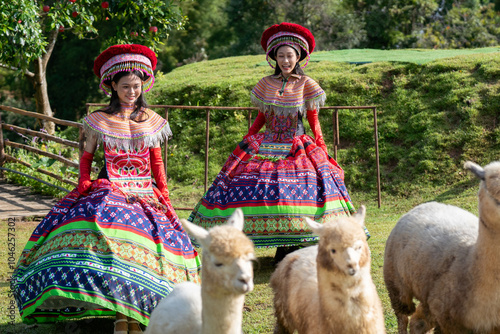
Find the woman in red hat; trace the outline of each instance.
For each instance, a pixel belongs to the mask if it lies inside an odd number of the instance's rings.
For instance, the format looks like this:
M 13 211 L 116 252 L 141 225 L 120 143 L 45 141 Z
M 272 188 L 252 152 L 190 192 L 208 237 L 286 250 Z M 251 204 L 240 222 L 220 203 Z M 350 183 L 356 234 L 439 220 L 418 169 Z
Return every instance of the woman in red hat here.
M 321 222 L 341 216 L 349 215 L 355 211 L 344 183 L 344 172 L 334 159 L 329 156 L 318 119 L 318 111 L 325 101 L 325 92 L 314 80 L 304 74 L 302 67 L 306 66 L 315 45 L 314 37 L 309 30 L 297 24 L 286 22 L 269 27 L 262 35 L 261 42 L 269 63 L 275 70 L 274 74 L 261 79 L 251 92 L 252 103 L 260 110 L 248 133 L 233 152 L 209 189 L 190 216 L 189 220 L 203 227 L 207 227 L 222 223 L 240 206 L 245 214 L 245 231 L 258 247 L 296 246 L 318 240 L 308 229 L 302 217 L 306 216 Z M 303 119 L 307 119 L 314 138 L 304 133 Z M 277 253 L 276 261 L 285 254 Z M 265 132 L 259 132 L 265 123 Z
M 16 298 L 24 323 L 45 322 L 89 316 L 116 316 L 115 334 L 141 334 L 139 323 L 147 325 L 152 311 L 160 300 L 171 292 L 175 284 L 186 280 L 200 282 L 200 261 L 170 202 L 160 145 L 171 132 L 167 121 L 147 107 L 143 94 L 153 86 L 156 57 L 153 51 L 143 45 L 114 45 L 100 54 L 94 62 L 94 71 L 100 79 L 100 87 L 111 97 L 109 107 L 86 116 L 83 121 L 87 138 L 85 150 L 80 160 L 80 174 L 79 185 L 56 205 L 35 230 L 21 256 L 13 278 Z M 94 153 L 99 142 L 104 148 L 105 168 L 97 180 L 91 180 L 90 174 Z

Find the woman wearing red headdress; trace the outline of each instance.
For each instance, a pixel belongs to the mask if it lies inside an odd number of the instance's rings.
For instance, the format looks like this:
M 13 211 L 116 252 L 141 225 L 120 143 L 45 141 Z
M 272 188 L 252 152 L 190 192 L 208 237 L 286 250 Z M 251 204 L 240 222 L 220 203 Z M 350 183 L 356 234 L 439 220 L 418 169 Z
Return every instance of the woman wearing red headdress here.
M 251 92 L 252 101 L 260 110 L 248 133 L 233 152 L 211 186 L 188 219 L 204 228 L 223 223 L 237 207 L 241 207 L 245 215 L 245 232 L 254 242 L 257 247 L 296 246 L 317 240 L 306 227 L 303 217 L 307 216 L 317 221 L 323 222 L 340 216 L 349 215 L 355 211 L 344 183 L 344 172 L 334 159 L 329 156 L 318 119 L 319 107 L 325 103 L 325 92 L 314 80 L 304 74 L 302 67 L 306 66 L 315 45 L 314 37 L 309 30 L 297 24 L 284 22 L 270 27 L 262 34 L 261 43 L 267 55 L 268 62 L 275 70 L 274 74 L 261 79 Z M 305 134 L 303 123 L 306 117 L 314 137 Z M 277 252 L 276 261 L 284 255 Z M 265 132 L 258 132 L 266 124 Z
M 111 97 L 109 107 L 86 116 L 83 121 L 87 137 L 85 151 L 80 160 L 80 176 L 78 188 L 72 191 L 55 206 L 35 230 L 21 256 L 13 278 L 14 290 L 23 321 L 27 323 L 46 322 L 89 316 L 116 316 L 115 334 L 136 334 L 141 332 L 139 323 L 147 325 L 152 311 L 160 300 L 169 294 L 175 284 L 186 280 L 200 282 L 200 261 L 170 202 L 161 153 L 160 144 L 171 132 L 167 121 L 147 107 L 143 94 L 153 86 L 156 56 L 149 48 L 139 45 L 115 45 L 102 52 L 94 62 L 94 71 L 100 79 L 100 87 Z M 91 181 L 90 174 L 93 158 L 98 142 L 104 145 L 105 168 L 97 180 Z M 156 181 L 156 188 L 152 184 L 153 176 Z

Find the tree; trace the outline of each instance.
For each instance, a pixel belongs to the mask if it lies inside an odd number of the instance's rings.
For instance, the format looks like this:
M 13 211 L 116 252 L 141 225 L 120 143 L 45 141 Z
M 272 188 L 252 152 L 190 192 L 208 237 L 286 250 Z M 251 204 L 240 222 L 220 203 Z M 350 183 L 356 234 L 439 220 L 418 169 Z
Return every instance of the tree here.
M 91 39 L 100 38 L 106 41 L 106 45 L 122 43 L 134 43 L 146 45 L 157 51 L 162 41 L 166 40 L 170 31 L 182 28 L 185 19 L 182 15 L 180 9 L 168 0 L 60 0 L 18 0 L 16 1 L 0 1 L 0 66 L 13 70 L 29 79 L 34 85 L 37 112 L 53 117 L 48 95 L 46 75 L 48 63 L 57 40 L 66 34 L 72 33 L 81 39 Z M 49 122 L 44 122 L 45 129 L 50 133 L 54 132 L 54 125 Z M 69 69 L 72 64 L 67 64 Z
M 474 6 L 468 7 L 464 5 L 451 7 L 445 16 L 429 24 L 420 32 L 415 34 L 416 40 L 412 47 L 423 48 L 475 48 L 491 46 L 497 46 L 500 41 L 500 18 L 494 9 L 494 4 L 490 3 L 482 6 Z
M 197 1 L 185 1 L 181 3 L 182 11 L 188 19 L 185 24 L 185 28 L 181 30 L 173 31 L 170 37 L 170 41 L 159 54 L 159 65 L 163 72 L 168 72 L 180 65 L 200 61 L 205 59 L 212 54 L 213 44 L 208 42 L 214 32 L 220 30 L 221 25 L 225 28 L 227 19 L 222 10 L 226 5 L 227 0 L 199 0 Z
M 218 33 L 213 35 L 212 40 L 218 40 L 222 42 L 218 50 L 219 56 L 236 55 L 243 55 L 264 53 L 260 41 L 263 31 L 270 26 L 282 22 L 276 9 L 274 0 L 230 0 L 225 8 L 225 12 L 228 18 L 227 27 L 223 27 Z M 225 36 L 230 42 L 222 45 Z
M 275 11 L 281 15 L 283 21 L 291 22 L 300 24 L 311 30 L 315 37 L 316 43 L 316 50 L 348 49 L 358 47 L 366 40 L 365 23 L 363 17 L 354 11 L 352 7 L 344 1 L 340 0 L 274 0 Z
M 351 7 L 354 12 L 359 16 L 363 18 L 366 23 L 365 29 L 367 36 L 365 47 L 383 49 L 396 47 L 401 48 L 408 47 L 407 36 L 411 37 L 412 32 L 421 29 L 437 11 L 438 5 L 442 0 L 367 0 L 363 1 L 357 0 L 346 0 L 346 6 Z
M 359 47 L 366 39 L 365 23 L 362 16 L 352 10 L 352 6 L 345 5 L 346 0 L 200 0 L 195 2 L 182 2 L 182 9 L 189 19 L 185 30 L 176 31 L 172 35 L 171 41 L 160 54 L 163 65 L 162 69 L 168 71 L 180 65 L 201 60 L 252 54 L 260 54 L 264 53 L 260 44 L 260 39 L 263 31 L 270 26 L 286 21 L 300 24 L 310 29 L 316 37 L 317 50 L 327 50 Z
M 254 54 L 263 52 L 260 43 L 262 32 L 271 25 L 283 22 L 290 22 L 299 24 L 311 30 L 315 37 L 316 45 L 316 50 L 327 50 L 357 47 L 366 37 L 363 19 L 355 14 L 340 0 L 230 0 L 225 10 L 229 19 L 228 26 L 224 27 L 224 31 L 229 31 L 232 37 L 228 40 L 233 42 L 226 47 L 226 55 L 237 54 Z M 215 38 L 223 34 L 214 34 Z
M 364 47 L 380 49 L 393 48 L 446 48 L 481 47 L 494 45 L 498 43 L 499 35 L 498 14 L 494 12 L 500 8 L 500 0 L 362 0 L 343 0 L 347 7 L 351 7 L 353 12 L 362 17 L 366 23 L 367 38 Z

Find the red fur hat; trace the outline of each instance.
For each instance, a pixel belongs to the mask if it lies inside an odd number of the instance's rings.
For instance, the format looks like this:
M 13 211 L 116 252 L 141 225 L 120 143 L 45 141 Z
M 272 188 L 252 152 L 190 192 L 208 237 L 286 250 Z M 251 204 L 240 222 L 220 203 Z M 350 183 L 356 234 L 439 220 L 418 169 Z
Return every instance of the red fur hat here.
M 275 61 L 275 55 L 274 53 L 277 48 L 283 45 L 289 45 L 295 48 L 300 47 L 300 61 L 307 59 L 307 60 L 303 67 L 307 65 L 309 58 L 315 47 L 315 39 L 309 29 L 297 24 L 285 22 L 273 25 L 264 31 L 261 38 L 261 45 L 266 53 L 266 58 L 273 69 L 275 67 L 269 62 L 269 58 Z
M 100 79 L 100 87 L 104 90 L 107 95 L 111 95 L 111 90 L 109 82 L 116 73 L 123 71 L 139 70 L 143 72 L 147 78 L 144 82 L 144 91 L 150 90 L 154 83 L 154 75 L 153 71 L 156 69 L 157 59 L 155 53 L 149 48 L 145 46 L 136 44 L 125 44 L 121 45 L 115 45 L 110 47 L 101 53 L 94 61 L 94 72 Z

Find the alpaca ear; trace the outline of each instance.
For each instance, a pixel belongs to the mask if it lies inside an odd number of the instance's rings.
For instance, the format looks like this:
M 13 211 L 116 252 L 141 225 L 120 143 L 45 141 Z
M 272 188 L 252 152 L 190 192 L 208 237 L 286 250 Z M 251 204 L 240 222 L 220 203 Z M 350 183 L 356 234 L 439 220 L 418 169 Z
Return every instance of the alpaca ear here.
M 234 227 L 242 231 L 244 226 L 244 215 L 242 209 L 238 208 L 237 208 L 228 220 L 226 224 Z
M 355 214 L 353 214 L 352 218 L 358 222 L 362 227 L 364 226 L 364 222 L 366 214 L 366 207 L 363 205 L 361 205 L 358 210 Z
M 304 220 L 309 227 L 310 227 L 314 234 L 319 235 L 321 232 L 323 228 L 323 225 L 319 223 L 316 222 L 308 217 L 304 217 Z
M 203 247 L 205 243 L 205 241 L 209 236 L 209 232 L 203 228 L 192 223 L 191 223 L 185 219 L 181 219 L 180 222 L 181 220 L 182 225 L 186 231 L 194 237 L 202 246 Z
M 473 173 L 476 177 L 484 181 L 485 179 L 485 174 L 484 169 L 480 166 L 470 161 L 466 161 L 463 167 Z

